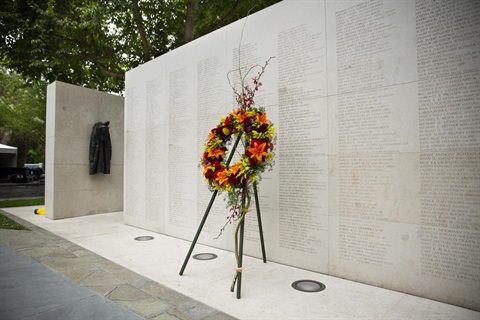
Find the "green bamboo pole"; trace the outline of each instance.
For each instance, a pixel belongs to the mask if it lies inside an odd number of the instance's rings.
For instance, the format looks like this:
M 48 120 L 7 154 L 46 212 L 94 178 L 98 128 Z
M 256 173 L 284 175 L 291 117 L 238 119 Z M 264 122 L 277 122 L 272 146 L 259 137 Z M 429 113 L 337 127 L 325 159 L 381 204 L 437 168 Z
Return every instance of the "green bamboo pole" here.
M 241 206 L 241 210 L 243 217 L 240 222 L 240 229 L 238 249 L 237 266 L 237 275 L 236 273 L 237 281 L 237 290 L 236 295 L 237 299 L 241 299 L 241 290 L 242 270 L 243 250 L 244 228 L 244 224 L 247 210 L 246 205 L 246 198 L 250 196 L 247 195 L 248 190 L 244 187 L 242 198 Z M 248 201 L 248 206 L 250 205 L 250 201 Z
M 193 240 L 189 250 L 183 264 L 180 272 L 179 275 L 182 276 L 183 274 L 189 259 L 193 251 L 195 245 L 197 241 L 202 230 L 208 215 L 210 211 L 215 199 L 218 192 L 218 190 L 215 190 L 208 205 L 205 213 L 200 224 L 196 234 Z
M 189 259 L 191 255 L 202 230 L 207 218 L 215 199 L 218 193 L 218 190 L 215 190 L 211 198 L 203 217 L 192 242 L 179 274 L 181 277 L 183 274 Z M 230 163 L 233 157 L 235 151 L 241 138 L 242 134 L 239 134 L 233 146 L 226 164 L 228 166 Z
M 234 250 L 236 265 L 236 271 L 230 288 L 231 292 L 234 292 L 237 281 L 240 277 L 242 273 L 243 244 L 244 230 L 244 221 L 247 212 L 250 205 L 250 197 L 248 193 L 248 188 L 245 186 L 242 193 L 242 197 L 240 211 L 241 213 L 238 219 L 237 225 L 235 229 L 234 240 Z M 237 287 L 237 295 L 239 299 L 240 294 Z
M 264 243 L 263 230 L 261 218 L 259 201 L 256 182 L 254 182 L 253 185 L 255 201 L 256 207 L 258 224 L 260 237 L 261 246 L 263 261 L 265 264 L 267 261 L 266 256 L 266 252 Z
M 243 248 L 244 231 L 244 227 L 245 219 L 243 219 L 240 226 L 240 232 L 239 249 L 238 266 L 236 266 L 240 269 L 242 268 Z M 242 271 L 237 271 L 238 273 L 237 286 L 237 290 L 236 295 L 237 299 L 241 299 L 241 287 L 242 275 Z

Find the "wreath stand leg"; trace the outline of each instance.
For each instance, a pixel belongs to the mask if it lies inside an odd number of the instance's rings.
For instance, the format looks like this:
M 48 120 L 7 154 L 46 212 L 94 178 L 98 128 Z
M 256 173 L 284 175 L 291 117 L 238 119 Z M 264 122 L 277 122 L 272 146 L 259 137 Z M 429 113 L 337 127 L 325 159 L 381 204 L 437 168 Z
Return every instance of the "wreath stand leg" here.
M 242 272 L 242 268 L 243 248 L 244 228 L 244 224 L 245 222 L 244 218 L 241 222 L 240 226 L 239 243 L 238 253 L 237 280 L 236 286 L 237 286 L 236 296 L 237 300 L 241 298 L 241 288 Z
M 207 218 L 215 199 L 218 192 L 216 189 L 212 195 L 212 196 L 208 205 L 205 213 L 202 219 L 194 238 L 192 241 L 191 245 L 188 252 L 181 269 L 179 273 L 180 276 L 182 276 L 186 267 L 186 266 L 195 246 L 198 239 L 200 235 Z
M 244 232 L 245 216 L 242 217 L 239 228 L 239 235 L 238 248 L 237 267 L 237 271 L 236 276 L 231 289 L 236 285 L 236 298 L 239 299 L 241 298 L 241 284 L 242 278 L 243 248 Z M 257 213 L 257 217 L 259 230 L 263 261 L 265 263 L 267 262 L 263 235 L 263 231 L 261 219 L 260 209 L 256 183 L 253 183 L 253 187 L 256 207 Z M 242 201 L 242 213 L 245 209 L 245 197 Z
M 191 255 L 205 223 L 212 206 L 214 202 L 218 192 L 218 190 L 215 190 L 211 198 L 203 217 L 192 242 L 179 274 L 181 277 L 183 274 L 189 259 Z M 233 146 L 232 150 L 228 159 L 227 160 L 226 165 L 228 166 L 230 163 L 233 157 L 235 151 L 241 139 L 242 134 L 239 134 Z
M 260 239 L 263 261 L 265 264 L 267 261 L 266 256 L 266 252 L 264 242 L 263 234 L 263 230 L 261 218 L 259 200 L 258 201 L 257 185 L 255 181 L 253 184 L 254 195 L 256 207 L 257 216 Z
M 185 259 L 181 269 L 178 275 L 182 276 L 184 272 L 192 253 L 198 239 L 200 235 L 209 213 L 217 195 L 218 191 L 214 191 L 211 198 L 203 217 L 201 222 L 198 228 Z M 257 218 L 259 226 L 260 239 L 262 251 L 263 262 L 265 263 L 267 262 L 264 241 L 262 225 L 260 212 L 260 208 L 259 204 L 256 184 L 254 184 L 254 194 L 256 205 L 257 214 Z M 241 247 L 243 253 L 243 221 L 242 223 L 240 233 L 241 237 L 240 238 Z

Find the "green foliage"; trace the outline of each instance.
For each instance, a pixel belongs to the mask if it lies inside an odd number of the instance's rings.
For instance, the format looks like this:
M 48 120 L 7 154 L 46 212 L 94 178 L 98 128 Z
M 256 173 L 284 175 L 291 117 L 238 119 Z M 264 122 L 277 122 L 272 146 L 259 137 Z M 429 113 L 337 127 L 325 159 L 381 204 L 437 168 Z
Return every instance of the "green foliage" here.
M 43 206 L 44 204 L 44 198 L 38 198 L 34 199 L 26 199 L 6 200 L 0 200 L 0 208 L 20 207 L 27 206 Z
M 52 82 L 58 80 L 105 91 L 121 92 L 124 87 L 124 72 L 180 46 L 190 39 L 190 34 L 197 38 L 246 16 L 251 9 L 252 13 L 280 1 L 278 0 L 227 0 L 217 1 L 195 0 L 13 0 L 3 0 L 0 15 L 1 52 L 0 63 L 30 79 Z
M 5 66 L 35 80 L 45 80 L 49 83 L 58 80 L 89 87 L 109 90 L 121 88 L 121 83 L 116 76 L 123 76 L 120 63 L 120 56 L 116 50 L 113 39 L 108 33 L 108 26 L 106 12 L 110 8 L 102 5 L 100 1 L 83 1 L 79 0 L 59 1 L 38 0 L 34 1 L 22 0 L 9 0 L 4 2 L 4 9 L 2 19 L 5 23 L 0 25 L 1 31 L 6 37 L 2 44 L 4 55 L 1 60 Z
M 178 47 L 191 40 L 197 38 L 280 1 L 276 0 L 132 0 L 3 0 L 0 9 L 0 70 L 0 141 L 18 147 L 18 164 L 44 162 L 46 84 L 57 80 L 104 91 L 115 92 L 124 91 L 124 72 Z
M 45 128 L 46 106 L 46 86 L 45 82 L 26 83 L 24 79 L 14 72 L 8 72 L 3 68 L 0 67 L 0 142 L 18 147 L 18 165 L 22 167 L 24 163 L 45 163 Z
M 0 215 L 0 229 L 22 230 L 28 230 L 27 228 L 19 224 L 12 220 L 1 214 Z
M 236 21 L 256 12 L 281 1 L 279 0 L 245 0 L 241 1 L 235 0 L 230 0 L 216 1 L 204 0 L 198 2 L 198 10 L 195 19 L 196 22 L 195 27 L 195 38 L 199 37 Z
M 22 230 L 29 230 L 29 229 L 18 223 L 8 217 L 2 212 L 0 212 L 0 229 Z M 0 203 L 1 205 L 1 201 Z

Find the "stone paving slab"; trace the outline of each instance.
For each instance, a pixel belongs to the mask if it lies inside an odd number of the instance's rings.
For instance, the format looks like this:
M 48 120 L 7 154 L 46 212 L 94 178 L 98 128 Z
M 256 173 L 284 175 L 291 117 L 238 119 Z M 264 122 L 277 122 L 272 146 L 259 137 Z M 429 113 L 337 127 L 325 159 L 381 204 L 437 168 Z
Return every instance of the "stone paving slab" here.
M 34 303 L 24 307 L 21 301 L 22 308 L 39 311 L 30 319 L 61 319 L 68 313 L 68 319 L 114 319 L 116 315 L 115 310 L 110 307 L 108 302 L 120 309 L 125 309 L 144 319 L 163 320 L 231 320 L 236 319 L 228 315 L 179 293 L 121 266 L 22 219 L 0 210 L 3 214 L 30 229 L 21 231 L 0 229 L 0 247 L 13 249 L 12 251 L 21 254 L 23 258 L 38 263 L 48 271 L 52 271 L 62 279 L 72 284 L 81 286 L 89 294 L 71 305 L 65 304 L 44 310 Z M 89 313 L 88 307 L 89 303 L 98 305 L 113 318 L 106 316 L 96 317 Z M 32 278 L 27 277 L 25 286 L 32 289 L 42 285 Z M 0 290 L 0 312 L 4 303 Z M 0 279 L 8 277 L 2 273 Z M 51 295 L 53 302 L 58 300 Z M 41 300 L 42 296 L 34 297 Z M 0 320 L 4 318 L 0 313 Z M 121 317 L 117 319 L 131 319 Z M 62 287 L 64 282 L 58 285 Z

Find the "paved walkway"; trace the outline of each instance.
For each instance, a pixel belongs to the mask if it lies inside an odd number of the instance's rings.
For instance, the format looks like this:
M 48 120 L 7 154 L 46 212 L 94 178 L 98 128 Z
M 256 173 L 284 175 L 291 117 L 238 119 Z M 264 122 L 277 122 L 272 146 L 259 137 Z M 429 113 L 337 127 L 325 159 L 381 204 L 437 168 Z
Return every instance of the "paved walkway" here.
M 79 285 L 48 269 L 42 265 L 17 252 L 8 246 L 0 244 L 0 319 L 116 319 L 143 319 L 138 316 L 107 299 Z
M 33 214 L 35 206 L 5 209 L 16 220 L 29 227 L 31 231 L 0 230 L 0 242 L 21 254 L 27 256 L 57 273 L 109 300 L 119 306 L 147 319 L 229 319 L 276 320 L 305 319 L 318 320 L 374 319 L 383 320 L 402 319 L 423 320 L 427 319 L 444 320 L 480 320 L 480 313 L 456 306 L 377 287 L 271 262 L 265 263 L 260 259 L 244 255 L 245 276 L 242 285 L 242 299 L 237 299 L 229 290 L 232 277 L 234 258 L 231 252 L 197 244 L 194 253 L 208 252 L 216 254 L 218 259 L 202 261 L 191 259 L 184 275 L 180 277 L 178 273 L 191 242 L 125 225 L 123 212 L 106 213 L 59 220 L 52 220 Z M 295 280 L 308 279 L 323 282 L 327 289 L 319 293 L 304 293 L 293 289 L 291 285 Z M 150 241 L 134 241 L 137 236 L 151 236 L 155 238 Z M 105 317 L 85 314 L 78 317 L 86 319 L 101 319 Z M 74 316 L 65 313 L 59 319 L 68 320 Z M 473 301 L 480 302 L 480 297 L 472 297 Z M 114 316 L 119 309 L 110 314 Z
M 187 297 L 147 278 L 118 265 L 75 244 L 17 217 L 2 211 L 3 213 L 31 230 L 25 231 L 0 229 L 0 320 L 17 319 L 60 319 L 64 320 L 79 319 L 163 319 L 168 320 L 179 319 L 226 320 L 234 318 Z

